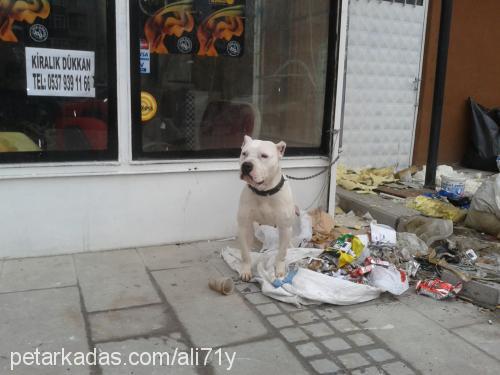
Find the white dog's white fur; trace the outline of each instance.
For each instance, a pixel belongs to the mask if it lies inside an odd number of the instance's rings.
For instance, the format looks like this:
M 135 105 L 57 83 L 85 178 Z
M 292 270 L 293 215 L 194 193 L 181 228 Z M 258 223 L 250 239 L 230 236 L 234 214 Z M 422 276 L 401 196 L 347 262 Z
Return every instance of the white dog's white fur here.
M 268 141 L 255 140 L 245 135 L 240 158 L 240 177 L 250 186 L 245 186 L 241 194 L 238 215 L 238 233 L 241 247 L 242 263 L 240 274 L 242 280 L 247 281 L 252 279 L 250 251 L 253 241 L 254 230 L 253 223 L 277 226 L 279 233 L 279 247 L 275 265 L 275 273 L 277 278 L 283 278 L 286 272 L 284 260 L 292 235 L 292 229 L 295 213 L 295 207 L 291 190 L 289 184 L 286 180 L 280 190 L 271 195 L 263 196 L 256 193 L 250 187 L 260 191 L 269 191 L 280 184 L 282 176 L 279 160 L 283 157 L 286 146 L 284 142 L 275 143 Z

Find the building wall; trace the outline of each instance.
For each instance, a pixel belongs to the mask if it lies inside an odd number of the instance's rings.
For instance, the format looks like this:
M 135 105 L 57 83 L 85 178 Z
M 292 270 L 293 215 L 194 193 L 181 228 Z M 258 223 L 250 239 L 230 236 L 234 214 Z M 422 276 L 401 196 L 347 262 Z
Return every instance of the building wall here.
M 500 27 L 498 27 L 498 14 L 500 14 L 500 1 L 496 0 L 471 1 L 467 0 L 454 0 L 445 91 L 442 127 L 438 159 L 439 163 L 460 163 L 469 144 L 469 133 L 471 125 L 470 112 L 467 103 L 468 96 L 472 97 L 479 103 L 487 107 L 500 107 L 500 50 L 497 45 L 500 38 Z M 414 163 L 418 165 L 426 164 L 432 106 L 439 27 L 441 0 L 431 0 L 429 6 L 428 21 L 419 112 L 417 123 L 414 153 Z
M 239 177 L 237 160 L 228 162 L 196 163 L 201 171 L 182 170 L 166 172 L 164 166 L 136 166 L 136 173 L 127 171 L 125 166 L 118 166 L 102 175 L 60 175 L 9 178 L 3 175 L 0 181 L 0 204 L 2 215 L 0 230 L 0 258 L 48 255 L 144 246 L 222 238 L 236 235 L 236 215 L 240 193 L 244 186 Z M 326 209 L 326 197 L 328 189 L 322 189 L 328 175 L 324 173 L 321 177 L 306 181 L 290 181 L 297 205 L 303 209 L 320 206 Z M 284 160 L 285 165 L 326 165 L 326 161 L 314 157 L 301 160 Z M 286 173 L 296 176 L 305 176 L 319 171 L 317 167 L 286 168 Z

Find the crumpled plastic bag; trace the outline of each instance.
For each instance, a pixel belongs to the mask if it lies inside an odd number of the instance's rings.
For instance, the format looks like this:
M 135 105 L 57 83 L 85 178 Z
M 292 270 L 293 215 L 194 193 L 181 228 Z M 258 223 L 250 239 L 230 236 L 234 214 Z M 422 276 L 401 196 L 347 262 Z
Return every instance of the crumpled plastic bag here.
M 429 253 L 429 248 L 426 243 L 415 234 L 413 233 L 401 232 L 397 232 L 397 242 L 396 246 L 400 253 L 402 257 L 405 261 L 409 261 L 413 259 L 413 257 L 424 256 Z
M 470 208 L 465 223 L 468 226 L 477 230 L 496 236 L 500 239 L 500 174 L 497 174 L 484 181 L 472 199 Z
M 500 174 L 497 174 L 484 181 L 472 199 L 470 209 L 472 210 L 490 213 L 495 215 L 500 220 Z
M 408 278 L 405 272 L 397 269 L 394 265 L 387 267 L 374 265 L 372 270 L 367 276 L 370 285 L 395 295 L 400 295 L 404 293 L 409 287 Z
M 435 218 L 431 218 L 418 215 L 413 217 L 401 218 L 397 227 L 398 232 L 407 232 L 415 234 L 429 246 L 433 244 L 436 241 L 446 239 L 452 235 L 454 229 L 453 222 L 450 220 Z
M 309 214 L 304 211 L 300 211 L 298 218 L 295 220 L 293 228 L 293 235 L 291 241 L 291 245 L 294 247 L 300 247 L 311 240 L 312 236 L 312 226 L 311 222 L 312 220 Z M 266 225 L 257 225 L 255 229 L 255 235 L 257 239 L 263 243 L 261 251 L 279 248 L 279 233 L 277 228 Z
M 410 208 L 414 209 L 429 217 L 443 218 L 451 220 L 456 223 L 461 221 L 465 218 L 467 211 L 458 208 L 449 203 L 444 202 L 439 200 L 424 196 L 416 196 L 418 197 L 408 199 L 406 206 Z

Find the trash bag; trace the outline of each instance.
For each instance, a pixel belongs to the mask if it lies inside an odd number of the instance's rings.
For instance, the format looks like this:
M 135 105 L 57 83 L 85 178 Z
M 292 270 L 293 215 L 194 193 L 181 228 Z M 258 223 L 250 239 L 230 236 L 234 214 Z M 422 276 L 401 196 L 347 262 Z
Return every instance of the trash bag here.
M 465 224 L 470 227 L 480 231 L 485 232 L 498 237 L 500 240 L 500 174 L 497 174 L 484 181 L 474 196 L 471 202 L 471 206 L 466 219 Z
M 466 153 L 463 161 L 463 165 L 470 168 L 478 169 L 488 171 L 497 171 L 496 157 L 500 154 L 500 108 L 488 109 L 478 104 L 471 98 L 469 98 L 472 116 L 472 129 L 471 138 L 472 142 L 469 147 L 469 149 Z
M 477 211 L 486 212 L 494 215 L 500 220 L 500 173 L 492 176 L 485 180 L 476 193 L 471 201 L 471 205 L 470 209 Z
M 261 253 L 251 252 L 253 281 L 258 282 L 264 295 L 287 303 L 291 303 L 299 307 L 303 305 L 325 303 L 340 305 L 349 305 L 369 301 L 379 297 L 382 290 L 370 285 L 360 284 L 307 269 L 299 268 L 291 281 L 275 287 L 275 258 L 278 250 L 271 250 Z M 287 266 L 307 257 L 317 257 L 324 250 L 308 248 L 289 248 L 285 260 Z M 221 255 L 231 269 L 240 272 L 241 260 L 240 250 L 228 247 L 221 251 Z

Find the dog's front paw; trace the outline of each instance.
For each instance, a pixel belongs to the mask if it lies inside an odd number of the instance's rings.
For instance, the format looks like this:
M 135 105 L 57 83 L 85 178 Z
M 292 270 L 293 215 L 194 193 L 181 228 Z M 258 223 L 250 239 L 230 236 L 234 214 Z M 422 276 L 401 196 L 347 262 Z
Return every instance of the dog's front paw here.
M 240 275 L 241 280 L 245 281 L 246 282 L 250 281 L 252 279 L 251 266 L 250 264 L 242 264 Z
M 277 278 L 281 279 L 285 277 L 286 271 L 286 267 L 284 262 L 276 262 L 275 267 L 275 274 Z

